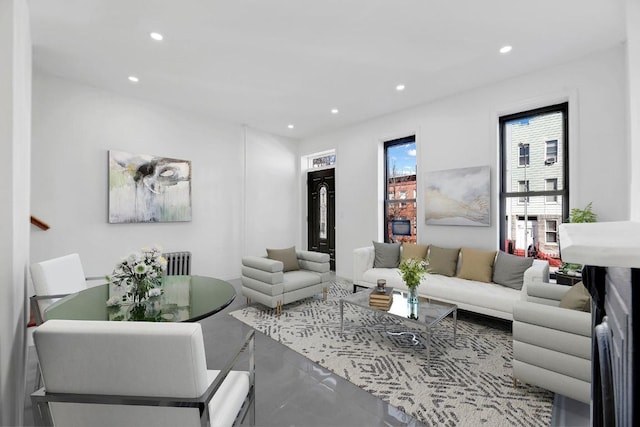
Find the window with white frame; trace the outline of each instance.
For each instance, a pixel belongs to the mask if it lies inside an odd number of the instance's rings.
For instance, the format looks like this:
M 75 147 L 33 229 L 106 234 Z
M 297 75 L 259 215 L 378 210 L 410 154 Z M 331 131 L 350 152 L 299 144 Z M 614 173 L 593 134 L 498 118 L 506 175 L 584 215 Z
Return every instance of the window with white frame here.
M 529 145 L 530 144 L 520 144 L 519 147 L 519 166 L 524 167 L 528 166 L 530 162 Z
M 546 220 L 545 223 L 545 242 L 548 243 L 554 243 L 554 244 L 558 242 L 557 236 L 558 230 L 557 224 L 557 220 Z
M 314 155 L 308 156 L 308 169 L 314 169 L 323 168 L 327 167 L 334 166 L 336 162 L 336 155 L 334 151 L 321 153 Z
M 548 165 L 554 164 L 557 161 L 558 157 L 558 141 L 556 140 L 548 140 L 550 141 L 546 141 L 546 155 L 545 164 Z
M 545 190 L 548 191 L 556 191 L 558 188 L 558 178 L 547 178 L 549 179 L 545 179 Z M 558 195 L 556 194 L 552 194 L 554 195 L 549 195 L 545 197 L 545 202 L 548 203 L 557 203 L 558 199 Z
M 525 180 L 520 180 L 522 181 L 518 181 L 518 191 L 521 193 L 525 193 L 529 191 L 529 180 L 523 181 Z M 529 198 L 525 196 L 521 196 L 518 200 L 519 203 L 523 203 L 528 202 Z

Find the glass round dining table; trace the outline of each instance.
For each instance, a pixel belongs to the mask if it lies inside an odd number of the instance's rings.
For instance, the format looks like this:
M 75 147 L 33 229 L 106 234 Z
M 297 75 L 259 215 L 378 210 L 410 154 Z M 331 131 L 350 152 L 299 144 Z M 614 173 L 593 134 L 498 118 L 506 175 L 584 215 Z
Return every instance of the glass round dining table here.
M 162 280 L 162 295 L 150 298 L 141 305 L 134 305 L 130 303 L 124 302 L 116 306 L 107 306 L 107 300 L 115 296 L 120 300 L 125 291 L 123 288 L 108 283 L 89 288 L 56 301 L 44 310 L 45 319 L 133 321 L 186 322 L 197 321 L 212 315 L 225 308 L 235 299 L 236 293 L 234 287 L 228 282 L 218 279 L 202 276 L 164 276 Z

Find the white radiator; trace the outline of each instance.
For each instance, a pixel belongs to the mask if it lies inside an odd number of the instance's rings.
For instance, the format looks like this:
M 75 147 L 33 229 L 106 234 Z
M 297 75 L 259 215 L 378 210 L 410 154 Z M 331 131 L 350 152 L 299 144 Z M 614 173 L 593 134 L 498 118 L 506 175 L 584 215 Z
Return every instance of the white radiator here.
M 189 275 L 191 271 L 191 252 L 185 251 L 181 252 L 174 252 L 164 253 L 163 255 L 167 262 L 167 268 L 166 275 Z

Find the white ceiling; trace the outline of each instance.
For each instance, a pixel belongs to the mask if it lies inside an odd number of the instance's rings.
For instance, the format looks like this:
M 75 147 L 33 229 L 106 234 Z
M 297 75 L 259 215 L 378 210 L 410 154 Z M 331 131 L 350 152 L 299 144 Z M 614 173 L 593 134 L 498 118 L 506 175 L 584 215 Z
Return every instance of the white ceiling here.
M 624 0 L 319 0 L 28 0 L 31 13 L 35 67 L 44 71 L 121 93 L 290 137 L 303 138 L 420 104 L 431 100 L 560 63 L 625 42 Z M 148 37 L 153 30 L 166 36 L 163 42 L 155 42 Z M 513 45 L 513 51 L 505 56 L 497 52 L 504 44 Z M 130 75 L 139 76 L 140 82 L 132 85 L 126 78 Z M 406 90 L 398 93 L 395 88 L 398 83 L 406 84 Z M 332 115 L 330 109 L 339 108 L 340 114 Z

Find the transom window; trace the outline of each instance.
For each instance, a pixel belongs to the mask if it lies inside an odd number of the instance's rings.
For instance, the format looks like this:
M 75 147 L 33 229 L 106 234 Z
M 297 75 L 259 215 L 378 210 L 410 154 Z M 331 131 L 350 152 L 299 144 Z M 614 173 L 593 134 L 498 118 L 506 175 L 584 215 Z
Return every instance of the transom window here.
M 327 152 L 315 154 L 308 157 L 308 169 L 316 169 L 329 167 L 335 165 L 336 161 L 336 155 L 334 151 L 330 152 Z

